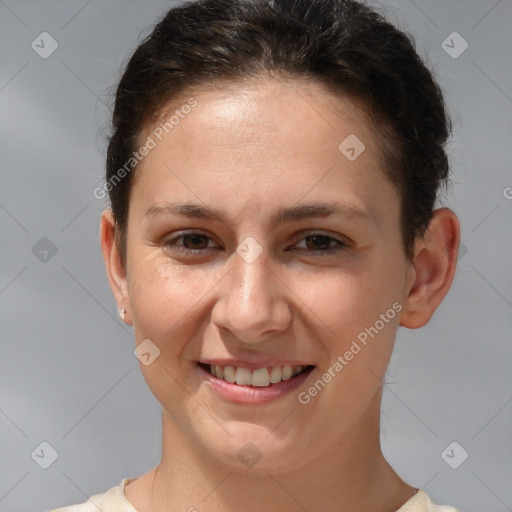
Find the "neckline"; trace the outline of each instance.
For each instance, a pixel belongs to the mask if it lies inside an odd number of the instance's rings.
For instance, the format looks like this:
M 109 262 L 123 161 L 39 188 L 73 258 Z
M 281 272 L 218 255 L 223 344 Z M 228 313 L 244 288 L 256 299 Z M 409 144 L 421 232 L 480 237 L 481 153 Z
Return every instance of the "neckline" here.
M 428 495 L 421 489 L 417 487 L 415 494 L 412 495 L 406 502 L 401 505 L 399 509 L 393 512 L 405 512 L 410 509 L 411 506 L 418 506 L 418 505 L 430 503 L 430 499 Z M 133 512 L 138 512 L 128 500 L 125 493 L 125 487 L 131 482 L 137 479 L 139 477 L 129 477 L 122 480 L 119 485 L 121 494 L 127 505 L 133 509 Z

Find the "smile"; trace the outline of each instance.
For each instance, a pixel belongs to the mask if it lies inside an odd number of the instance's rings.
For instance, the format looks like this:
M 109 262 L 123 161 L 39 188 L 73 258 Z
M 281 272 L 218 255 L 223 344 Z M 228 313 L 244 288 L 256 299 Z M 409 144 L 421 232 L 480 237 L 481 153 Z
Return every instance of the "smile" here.
M 234 362 L 230 365 L 221 365 L 197 362 L 198 376 L 209 388 L 217 396 L 227 401 L 242 404 L 260 404 L 282 398 L 293 393 L 309 376 L 316 367 L 312 365 L 302 364 L 275 364 L 267 366 L 248 368 L 241 363 L 236 367 Z
M 252 370 L 246 367 L 226 366 L 199 363 L 199 365 L 206 369 L 215 377 L 231 384 L 260 387 L 267 387 L 282 381 L 286 381 L 308 369 L 312 368 L 312 366 L 295 365 L 293 366 L 288 365 L 280 366 L 263 367 Z

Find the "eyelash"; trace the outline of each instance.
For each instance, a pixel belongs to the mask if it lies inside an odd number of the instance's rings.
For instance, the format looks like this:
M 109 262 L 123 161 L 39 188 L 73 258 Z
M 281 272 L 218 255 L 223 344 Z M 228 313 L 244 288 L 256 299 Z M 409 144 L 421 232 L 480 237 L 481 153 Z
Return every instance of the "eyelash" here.
M 333 247 L 326 249 L 320 249 L 316 250 L 310 249 L 300 249 L 314 254 L 320 256 L 329 255 L 337 252 L 349 246 L 348 244 L 331 236 L 320 233 L 313 232 L 313 233 L 307 235 L 300 240 L 299 243 L 308 238 L 318 236 L 328 240 L 329 245 L 333 242 L 338 243 L 337 247 Z M 212 238 L 203 233 L 193 231 L 184 233 L 179 236 L 167 241 L 163 243 L 164 247 L 184 253 L 195 255 L 212 248 L 207 247 L 202 249 L 189 249 L 179 245 L 176 245 L 174 242 L 187 236 L 191 236 L 196 235 L 207 238 L 208 240 L 212 240 Z

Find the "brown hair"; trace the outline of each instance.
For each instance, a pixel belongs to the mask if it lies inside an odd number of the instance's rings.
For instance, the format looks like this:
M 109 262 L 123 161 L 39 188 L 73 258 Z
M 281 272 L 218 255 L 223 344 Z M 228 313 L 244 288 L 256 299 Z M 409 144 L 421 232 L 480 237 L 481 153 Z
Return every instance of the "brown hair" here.
M 395 27 L 376 11 L 355 0 L 197 0 L 183 3 L 169 10 L 135 51 L 127 64 L 116 92 L 106 165 L 106 180 L 111 184 L 119 171 L 138 149 L 143 132 L 173 103 L 193 89 L 210 86 L 214 81 L 235 81 L 259 77 L 266 74 L 286 78 L 306 79 L 324 85 L 337 96 L 350 96 L 362 100 L 373 120 L 383 127 L 385 166 L 390 181 L 396 185 L 400 194 L 402 235 L 406 255 L 411 259 L 416 237 L 423 235 L 430 221 L 440 184 L 448 178 L 449 166 L 445 145 L 452 128 L 440 88 L 415 49 L 413 38 Z M 122 255 L 126 258 L 126 232 L 132 172 L 126 172 L 108 190 L 116 228 L 116 239 Z

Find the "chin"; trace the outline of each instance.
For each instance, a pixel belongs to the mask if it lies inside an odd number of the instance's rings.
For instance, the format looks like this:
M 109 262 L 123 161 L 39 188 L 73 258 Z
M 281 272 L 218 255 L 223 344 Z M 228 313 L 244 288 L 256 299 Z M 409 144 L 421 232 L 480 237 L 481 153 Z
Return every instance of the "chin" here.
M 216 443 L 212 446 L 208 446 L 211 442 L 212 438 L 207 439 L 204 449 L 210 451 L 211 456 L 241 474 L 268 476 L 268 473 L 280 473 L 289 471 L 297 468 L 304 464 L 303 456 L 297 451 L 297 443 L 292 442 L 288 435 L 286 440 L 276 435 L 269 430 L 256 426 L 243 424 L 236 428 L 236 433 L 232 433 L 232 437 L 226 437 L 223 444 Z

